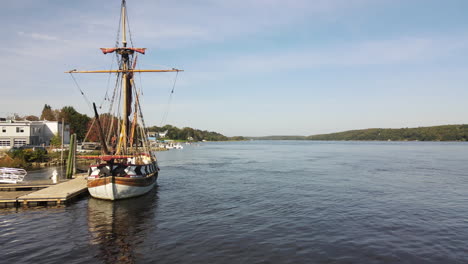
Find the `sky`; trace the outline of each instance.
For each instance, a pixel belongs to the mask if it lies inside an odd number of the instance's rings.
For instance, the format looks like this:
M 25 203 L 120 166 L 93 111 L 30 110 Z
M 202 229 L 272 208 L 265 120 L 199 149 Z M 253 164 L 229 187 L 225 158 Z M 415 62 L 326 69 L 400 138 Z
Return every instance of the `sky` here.
M 186 70 L 178 74 L 174 93 L 169 100 L 176 75 L 172 73 L 145 73 L 137 77 L 143 90 L 142 104 L 146 125 L 172 125 L 219 132 L 228 136 L 309 135 L 367 128 L 396 128 L 468 123 L 468 15 L 468 1 L 462 0 L 238 0 L 180 0 L 176 1 L 152 0 L 126 0 L 133 46 L 148 49 L 146 55 L 137 58 L 141 69 L 158 69 L 177 68 Z M 113 47 L 116 41 L 119 19 L 120 0 L 91 1 L 31 0 L 3 1 L 0 16 L 1 27 L 0 70 L 3 81 L 0 99 L 0 116 L 40 114 L 45 103 L 56 109 L 71 105 L 78 111 L 92 116 L 92 111 L 67 71 L 72 69 L 87 70 L 110 69 L 114 57 L 101 54 L 100 47 Z M 109 86 L 109 74 L 83 75 L 74 74 L 75 78 L 88 100 L 100 104 Z M 162 123 L 167 111 L 166 123 Z

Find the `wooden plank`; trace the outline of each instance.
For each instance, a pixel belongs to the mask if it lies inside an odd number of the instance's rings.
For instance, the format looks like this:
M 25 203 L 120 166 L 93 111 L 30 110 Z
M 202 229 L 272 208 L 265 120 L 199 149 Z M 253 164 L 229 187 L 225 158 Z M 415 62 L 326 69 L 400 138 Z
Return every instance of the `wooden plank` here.
M 16 184 L 14 185 L 0 185 L 0 192 L 22 191 L 35 190 L 37 190 L 49 187 L 50 186 L 52 186 L 52 184 L 43 184 L 31 185 L 33 184 L 26 185 L 22 185 Z
M 28 191 L 16 191 L 0 192 L 0 208 L 9 208 L 16 207 L 19 205 L 17 201 L 17 198 L 20 196 L 26 195 L 35 191 L 30 190 Z
M 26 195 L 36 191 L 30 190 L 28 191 L 16 191 L 0 192 L 0 201 L 3 200 L 16 200 L 18 197 Z

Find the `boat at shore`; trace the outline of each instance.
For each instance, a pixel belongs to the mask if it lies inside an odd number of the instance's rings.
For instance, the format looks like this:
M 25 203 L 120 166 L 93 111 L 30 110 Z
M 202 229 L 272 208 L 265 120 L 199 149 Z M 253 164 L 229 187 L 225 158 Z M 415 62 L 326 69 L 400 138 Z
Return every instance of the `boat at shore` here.
M 26 170 L 17 168 L 0 167 L 0 183 L 4 183 L 15 184 L 24 180 L 24 178 L 27 174 Z
M 141 94 L 141 86 L 137 87 L 134 77 L 135 73 L 150 72 L 177 72 L 182 71 L 177 69 L 159 70 L 146 70 L 136 69 L 137 58 L 138 54 L 145 54 L 146 48 L 127 47 L 127 33 L 131 36 L 128 27 L 127 19 L 126 1 L 122 0 L 121 7 L 119 33 L 122 37 L 121 41 L 114 48 L 100 48 L 104 54 L 116 54 L 119 68 L 115 70 L 83 71 L 74 70 L 66 72 L 71 74 L 78 73 L 104 73 L 115 74 L 116 80 L 113 94 L 109 104 L 109 113 L 99 115 L 95 104 L 93 103 L 95 118 L 90 130 L 94 131 L 94 134 L 98 134 L 101 154 L 97 156 L 81 156 L 81 158 L 96 160 L 95 164 L 90 166 L 87 181 L 88 190 L 92 197 L 109 200 L 123 199 L 138 196 L 146 193 L 155 187 L 160 169 L 155 156 L 151 149 L 146 128 L 144 122 L 140 100 Z

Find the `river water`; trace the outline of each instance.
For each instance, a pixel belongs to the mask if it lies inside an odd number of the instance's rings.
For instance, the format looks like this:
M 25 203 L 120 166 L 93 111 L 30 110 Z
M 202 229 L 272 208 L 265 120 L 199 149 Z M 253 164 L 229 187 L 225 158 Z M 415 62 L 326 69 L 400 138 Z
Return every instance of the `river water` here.
M 142 197 L 114 202 L 85 198 L 65 207 L 57 207 L 10 210 L 0 210 L 0 244 L 2 249 L 0 263 L 442 263 L 468 263 L 468 143 L 412 142 L 319 142 L 297 141 L 249 141 L 251 142 L 209 143 L 187 146 L 183 149 L 158 153 L 161 169 L 158 188 Z M 50 170 L 30 177 L 47 179 Z

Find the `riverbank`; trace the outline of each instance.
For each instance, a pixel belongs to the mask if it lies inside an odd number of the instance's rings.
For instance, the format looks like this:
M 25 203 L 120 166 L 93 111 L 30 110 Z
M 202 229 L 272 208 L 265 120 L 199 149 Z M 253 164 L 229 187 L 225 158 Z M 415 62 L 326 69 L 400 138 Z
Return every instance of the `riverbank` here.
M 446 125 L 425 127 L 409 128 L 372 128 L 356 130 L 351 130 L 342 132 L 307 136 L 276 136 L 254 137 L 248 137 L 249 139 L 260 140 L 314 140 L 337 141 L 460 141 L 458 142 L 468 141 L 468 124 L 461 124 L 459 125 Z
M 47 152 L 39 153 L 31 152 L 27 155 L 24 154 L 17 151 L 13 152 L 10 152 L 6 150 L 0 150 L 0 167 L 10 167 L 28 169 L 36 169 L 57 166 L 66 165 L 66 159 L 68 156 L 68 150 L 64 151 L 63 156 L 63 160 L 61 160 L 61 153 L 50 150 Z M 81 152 L 77 153 L 77 163 L 82 166 L 91 164 L 92 161 L 84 159 L 79 158 L 80 155 L 101 155 L 100 151 L 90 151 L 86 152 Z M 157 152 L 166 151 L 173 148 L 163 146 L 156 146 L 151 148 L 151 151 Z

